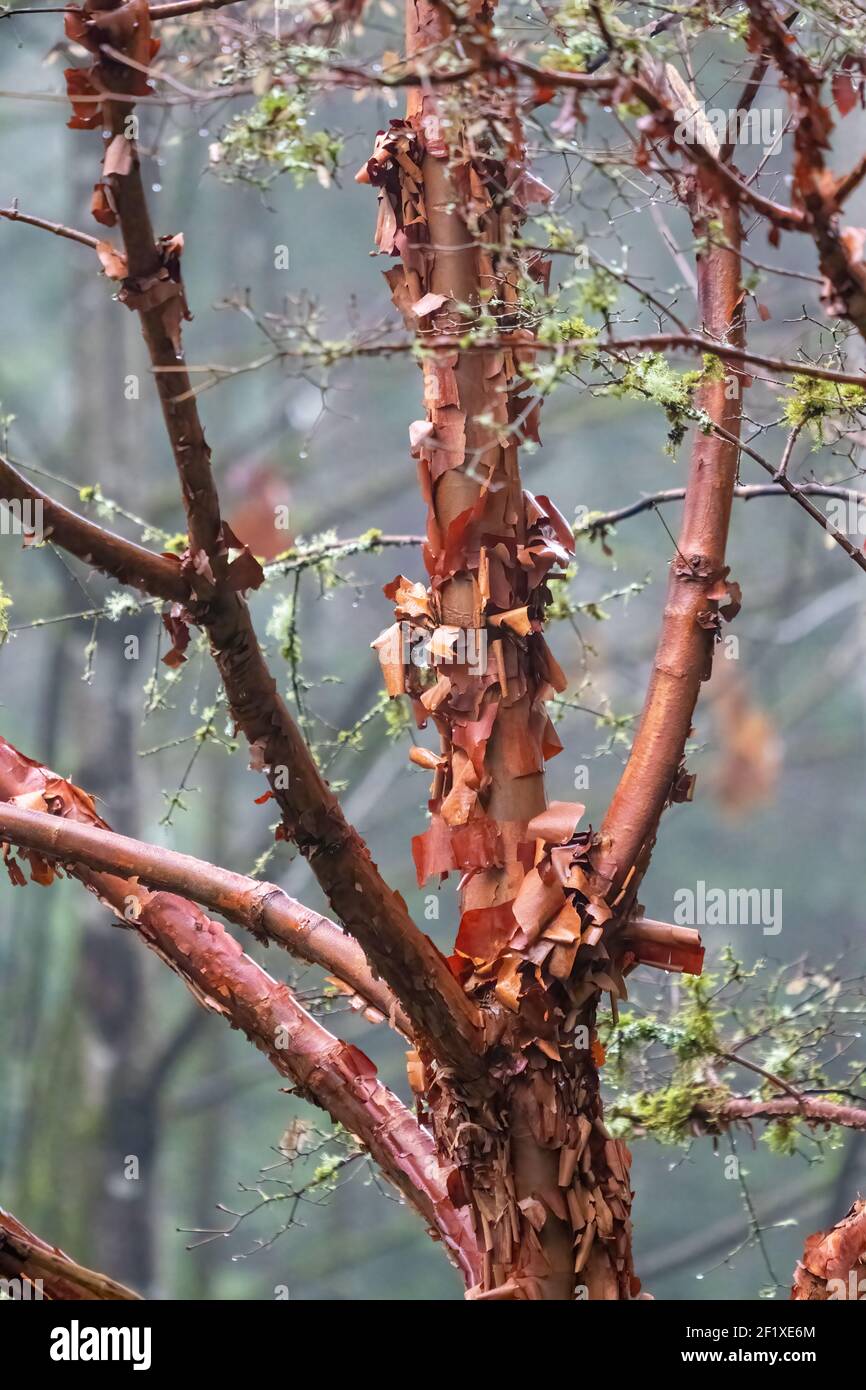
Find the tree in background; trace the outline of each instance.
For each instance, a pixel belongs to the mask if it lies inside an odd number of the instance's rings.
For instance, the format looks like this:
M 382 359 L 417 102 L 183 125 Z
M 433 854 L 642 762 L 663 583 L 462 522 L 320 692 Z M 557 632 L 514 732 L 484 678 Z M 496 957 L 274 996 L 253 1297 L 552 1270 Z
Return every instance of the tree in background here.
M 87 793 L 5 742 L 0 745 L 0 831 L 13 884 L 76 877 L 185 982 L 197 1001 L 245 1033 L 298 1092 L 329 1115 L 427 1223 L 476 1299 L 633 1299 L 641 1293 L 632 1258 L 628 1133 L 729 1135 L 762 1118 L 780 1145 L 829 1126 L 866 1128 L 855 1079 L 829 1076 L 841 991 L 803 966 L 794 1014 L 767 997 L 754 1014 L 724 1013 L 704 968 L 698 915 L 671 924 L 646 917 L 641 894 L 665 808 L 693 795 L 686 759 L 696 702 L 743 597 L 725 559 L 734 498 L 791 498 L 823 530 L 845 564 L 866 568 L 848 520 L 865 499 L 850 483 L 866 399 L 856 361 L 866 326 L 863 231 L 843 224 L 866 163 L 833 172 L 831 134 L 864 103 L 862 16 L 826 6 L 808 14 L 759 0 L 655 14 L 653 7 L 575 3 L 527 22 L 503 6 L 410 0 L 402 52 L 351 60 L 341 49 L 368 40 L 356 2 L 284 11 L 237 3 L 175 49 L 156 35 L 219 0 L 68 8 L 65 31 L 79 61 L 65 72 L 74 128 L 94 145 L 93 235 L 11 206 L 2 215 L 84 245 L 140 325 L 180 484 L 187 532 L 160 554 L 60 505 L 4 458 L 0 486 L 30 545 L 46 542 L 130 589 L 163 619 L 170 671 L 184 666 L 194 630 L 203 634 L 220 675 L 226 712 L 279 815 L 276 836 L 301 850 L 331 906 L 334 922 L 304 907 L 275 885 L 113 833 Z M 282 505 L 255 534 L 225 520 L 198 408 L 201 389 L 242 368 L 188 368 L 183 356 L 183 236 L 154 229 L 141 168 L 139 123 L 152 105 L 257 98 L 229 121 L 210 153 L 215 173 L 266 185 L 281 172 L 332 183 L 341 162 L 339 138 L 313 124 L 311 101 L 373 90 L 406 94 L 405 117 L 392 119 L 357 176 L 379 197 L 375 241 L 399 318 L 328 341 L 302 302 L 255 318 L 268 337 L 265 358 L 310 371 L 350 359 L 416 356 L 424 404 L 408 433 L 428 520 L 422 537 L 368 536 L 281 548 Z M 353 553 L 416 544 L 428 581 L 401 574 L 387 587 L 396 621 L 374 640 L 387 691 L 436 742 L 412 743 L 410 759 L 431 774 L 428 829 L 411 844 L 419 885 L 457 875 L 458 924 L 451 956 L 443 956 L 382 877 L 331 788 L 294 656 L 294 615 L 286 632 L 292 700 L 281 696 L 253 624 L 247 594 Z M 546 799 L 543 765 L 563 748 L 552 718 L 569 684 L 543 634 L 546 618 L 576 615 L 570 591 L 577 542 L 606 544 L 616 522 L 683 497 L 650 683 L 621 778 L 608 809 Z M 523 488 L 518 451 L 538 447 L 541 403 L 568 383 L 609 397 L 650 399 L 666 412 L 672 453 L 690 438 L 686 486 L 569 522 L 552 500 Z M 325 969 L 373 1020 L 406 1038 L 413 1109 L 384 1086 L 363 1051 L 337 1039 L 208 912 Z M 593 249 L 623 206 L 646 204 L 684 282 L 676 291 L 650 286 Z M 757 353 L 747 343 L 750 322 L 767 320 L 755 272 L 799 276 L 809 299 L 795 347 Z M 795 1287 L 823 1297 L 865 1257 L 861 1219 L 852 1211 L 841 1239 L 809 1248 Z M 624 1014 L 628 977 L 642 965 L 684 976 L 684 998 L 667 1019 Z M 795 480 L 792 464 L 799 442 L 831 433 L 838 476 Z M 38 1242 L 12 1223 L 4 1240 L 18 1269 L 36 1268 Z M 557 194 L 530 169 L 529 148 L 566 170 Z M 812 272 L 782 266 L 783 238 L 809 243 Z M 743 1053 L 754 1039 L 788 1042 L 773 1069 Z M 670 1075 L 649 1074 L 648 1048 L 661 1041 L 674 1059 Z M 616 1078 L 613 1115 L 605 1118 L 599 1081 L 608 1058 Z M 742 967 L 726 960 L 721 992 L 742 985 Z M 784 94 L 784 110 L 759 105 L 765 85 Z M 739 480 L 747 461 L 769 476 L 760 486 Z M 716 29 L 726 30 L 723 59 L 712 48 Z

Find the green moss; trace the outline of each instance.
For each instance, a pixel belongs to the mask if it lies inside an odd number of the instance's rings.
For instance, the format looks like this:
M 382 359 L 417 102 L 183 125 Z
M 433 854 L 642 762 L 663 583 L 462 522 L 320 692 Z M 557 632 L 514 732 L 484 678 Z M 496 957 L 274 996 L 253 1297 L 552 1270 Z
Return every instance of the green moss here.
M 629 366 L 620 381 L 609 389 L 609 394 L 652 400 L 664 410 L 670 425 L 668 437 L 667 452 L 672 453 L 682 441 L 689 423 L 695 421 L 700 424 L 704 417 L 694 406 L 695 389 L 707 379 L 716 380 L 719 368 L 718 359 L 707 355 L 702 369 L 680 373 L 674 370 L 661 353 L 652 352 L 643 355 Z
M 546 320 L 539 326 L 538 335 L 540 341 L 548 343 L 578 343 L 596 338 L 598 334 L 598 330 L 587 323 L 583 316 L 576 314 L 556 320 L 552 319 Z
M 670 1085 L 651 1091 L 641 1091 L 626 1098 L 612 1107 L 611 1115 L 622 1125 L 623 1121 L 629 1129 L 642 1131 L 660 1142 L 675 1145 L 682 1144 L 693 1137 L 692 1125 L 696 1109 L 712 1118 L 729 1097 L 728 1089 L 688 1080 L 673 1081 Z
M 845 385 L 835 382 L 816 379 L 805 375 L 794 376 L 791 386 L 791 393 L 784 406 L 784 417 L 792 428 L 801 429 L 808 426 L 817 443 L 824 443 L 824 426 L 828 417 L 842 415 L 852 416 L 866 408 L 866 389 L 856 385 Z
M 338 167 L 342 147 L 339 139 L 322 130 L 310 130 L 308 123 L 310 114 L 302 91 L 287 91 L 276 87 L 260 98 L 256 106 L 234 118 L 224 130 L 219 141 L 211 150 L 211 167 L 226 181 L 242 180 L 265 188 L 283 173 L 290 173 L 300 188 L 312 174 L 325 186 L 329 185 Z

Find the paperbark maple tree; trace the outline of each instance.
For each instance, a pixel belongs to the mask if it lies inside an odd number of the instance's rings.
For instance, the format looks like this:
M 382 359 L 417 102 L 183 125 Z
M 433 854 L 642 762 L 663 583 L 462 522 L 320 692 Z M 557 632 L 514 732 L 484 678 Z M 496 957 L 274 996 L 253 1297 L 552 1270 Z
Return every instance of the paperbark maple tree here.
M 640 965 L 698 975 L 704 959 L 698 932 L 646 919 L 639 895 L 666 806 L 692 797 L 685 755 L 695 709 L 724 620 L 735 618 L 742 598 L 725 562 L 727 536 L 742 456 L 768 463 L 740 437 L 749 370 L 771 361 L 746 347 L 743 219 L 759 218 L 776 246 L 783 231 L 814 238 L 828 306 L 864 335 L 861 244 L 838 224 L 862 170 L 832 180 L 825 166 L 831 120 L 822 102 L 823 72 L 794 48 L 784 12 L 761 0 L 751 4 L 747 46 L 758 62 L 741 102 L 748 109 L 772 64 L 791 96 L 794 143 L 793 205 L 777 204 L 734 167 L 734 147 L 709 140 L 705 127 L 681 136 L 683 78 L 598 9 L 594 16 L 597 55 L 587 70 L 533 63 L 505 45 L 488 1 L 408 0 L 405 51 L 390 84 L 408 89 L 406 113 L 381 133 L 358 178 L 378 190 L 377 250 L 396 259 L 385 276 L 422 367 L 424 416 L 409 427 L 428 522 L 421 550 L 428 582 L 400 574 L 385 591 L 395 604 L 395 625 L 375 640 L 389 696 L 408 696 L 419 727 L 434 727 L 440 748 L 413 748 L 412 759 L 432 773 L 429 828 L 412 843 L 419 882 L 458 872 L 459 930 L 447 960 L 412 920 L 403 898 L 382 879 L 360 834 L 350 825 L 268 668 L 245 595 L 263 583 L 263 568 L 225 521 L 180 332 L 188 312 L 182 277 L 183 236 L 155 234 L 141 174 L 134 107 L 151 99 L 158 23 L 219 4 L 91 0 L 66 12 L 67 33 L 92 59 L 66 72 L 75 128 L 103 136 L 92 215 L 120 241 L 102 240 L 9 208 L 4 214 L 95 250 L 123 305 L 137 314 L 160 399 L 187 521 L 184 555 L 157 555 L 64 508 L 0 460 L 3 497 L 42 505 L 44 532 L 56 546 L 163 605 L 172 665 L 182 663 L 191 626 L 206 633 L 232 718 L 280 813 L 279 838 L 293 841 L 308 860 L 337 918 L 331 923 L 272 886 L 110 832 L 86 792 L 0 741 L 0 833 L 13 883 L 25 883 L 15 846 L 41 885 L 65 868 L 178 974 L 198 1001 L 243 1031 L 282 1075 L 356 1137 L 453 1258 L 473 1299 L 633 1299 L 641 1292 L 631 1253 L 630 1153 L 604 1122 L 598 1006 L 626 998 L 626 978 Z M 523 488 L 519 445 L 536 442 L 548 354 L 620 359 L 639 346 L 693 349 L 708 355 L 678 422 L 696 425 L 656 656 L 636 735 L 612 802 L 593 830 L 580 803 L 547 802 L 543 764 L 563 747 L 545 705 L 568 684 L 543 634 L 550 587 L 571 565 L 576 531 L 551 499 Z M 527 112 L 564 96 L 570 104 L 599 100 L 637 118 L 632 155 L 636 170 L 652 169 L 690 220 L 697 311 L 693 329 L 663 310 L 679 331 L 626 339 L 571 330 L 551 339 L 539 330 L 530 295 L 548 284 L 549 259 L 522 236 L 529 207 L 553 196 L 527 167 Z M 334 1038 L 202 908 L 331 971 L 361 1003 L 407 1038 L 416 1114 L 385 1087 L 360 1049 Z M 732 1100 L 717 1124 L 782 1114 L 862 1128 L 862 1109 L 797 1097 Z M 784 464 L 775 479 L 862 569 L 863 556 L 789 477 Z M 772 358 L 779 373 L 859 390 L 860 373 Z M 358 16 L 360 5 L 312 8 L 310 32 Z M 433 683 L 405 655 L 421 641 L 438 667 Z M 327 80 L 353 85 L 364 75 L 323 59 Z

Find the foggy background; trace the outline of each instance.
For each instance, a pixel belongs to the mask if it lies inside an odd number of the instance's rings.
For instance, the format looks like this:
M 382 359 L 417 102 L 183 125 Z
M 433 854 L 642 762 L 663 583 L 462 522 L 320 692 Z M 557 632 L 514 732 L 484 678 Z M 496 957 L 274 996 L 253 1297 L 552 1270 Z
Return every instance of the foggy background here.
M 193 1253 L 186 1230 L 227 1224 L 215 1204 L 240 1209 L 294 1115 L 318 1116 L 281 1092 L 279 1078 L 242 1037 L 199 1011 L 180 983 L 76 884 L 16 889 L 0 884 L 0 1204 L 79 1259 L 158 1297 L 268 1299 L 283 1285 L 293 1299 L 460 1299 L 460 1280 L 414 1216 L 358 1172 L 324 1204 L 303 1206 L 300 1225 L 251 1258 L 237 1259 L 287 1219 L 278 1205 Z M 792 502 L 774 499 L 735 503 L 729 560 L 744 593 L 738 661 L 722 660 L 701 704 L 689 766 L 698 776 L 695 803 L 667 811 L 642 896 L 649 915 L 671 921 L 676 888 L 696 884 L 782 890 L 783 931 L 768 939 L 756 928 L 705 928 L 708 962 L 729 940 L 744 957 L 829 959 L 851 943 L 851 974 L 863 969 L 863 755 L 866 684 L 863 577 Z M 22 554 L 18 538 L 1 536 L 0 577 L 14 603 L 0 660 L 1 732 L 23 751 L 88 789 L 112 827 L 247 872 L 272 843 L 273 808 L 253 805 L 263 786 L 242 748 L 230 756 L 212 741 L 199 752 L 170 825 L 160 825 L 196 745 L 189 741 L 218 690 L 210 657 L 194 649 L 176 684 L 157 663 L 158 623 L 153 614 L 33 624 L 97 607 L 113 587 L 47 548 Z M 371 96 L 317 103 L 318 118 L 347 132 L 344 170 L 333 188 L 277 182 L 263 199 L 254 188 L 224 185 L 207 171 L 208 149 L 229 114 L 222 106 L 174 107 L 142 116 L 145 180 L 158 233 L 185 232 L 183 272 L 194 319 L 183 331 L 189 363 L 244 364 L 264 352 L 262 337 L 246 316 L 215 305 L 243 290 L 258 312 L 278 311 L 285 294 L 317 300 L 330 338 L 392 314 L 381 258 L 371 257 L 376 193 L 352 182 L 378 128 L 403 110 Z M 104 495 L 171 534 L 184 529 L 178 489 L 135 317 L 118 304 L 88 249 L 0 221 L 0 396 L 11 455 L 65 481 L 34 479 L 66 505 L 82 507 L 74 488 L 99 482 Z M 422 413 L 420 372 L 408 358 L 351 363 L 332 372 L 328 393 L 275 365 L 225 381 L 200 398 L 226 514 L 243 535 L 280 500 L 290 505 L 291 539 L 324 531 L 416 533 L 425 525 L 406 429 Z M 639 1141 L 634 1147 L 636 1266 L 655 1297 L 753 1299 L 770 1278 L 755 1247 L 720 1265 L 747 1232 L 741 1197 L 706 1139 L 686 1153 Z M 640 708 L 661 613 L 671 541 L 651 511 L 621 524 L 610 549 L 579 539 L 573 598 L 582 604 L 637 583 L 641 592 L 603 603 L 609 620 L 554 624 L 548 637 L 581 706 L 634 715 Z M 61 92 L 60 15 L 0 20 L 0 201 L 96 233 L 88 208 L 99 156 L 99 134 L 66 130 L 67 102 L 14 100 L 9 92 Z M 522 459 L 525 486 L 551 496 L 565 514 L 612 507 L 684 481 L 690 435 L 672 459 L 664 451 L 666 423 L 659 408 L 562 385 L 542 410 L 542 449 Z M 308 705 L 336 728 L 349 728 L 376 702 L 381 680 L 370 642 L 393 618 L 380 587 L 399 572 L 423 578 L 417 550 L 354 557 L 339 568 L 346 581 L 322 595 L 312 573 L 301 579 L 299 632 Z M 439 921 L 426 920 L 408 845 L 423 828 L 428 775 L 407 762 L 407 739 L 389 740 L 378 717 L 328 771 L 384 873 L 443 948 L 455 934 L 454 880 L 441 888 Z M 806 1234 L 845 1212 L 866 1167 L 850 1140 L 820 1166 L 774 1156 L 739 1137 L 750 1193 L 763 1220 L 797 1220 L 765 1237 L 779 1281 L 786 1285 Z M 566 750 L 548 765 L 549 797 L 587 801 L 586 822 L 599 823 L 628 749 L 589 713 L 571 710 L 558 726 Z M 769 275 L 758 292 L 771 317 L 750 327 L 751 346 L 790 355 L 803 334 L 802 304 L 818 317 L 816 285 Z M 630 246 L 629 269 L 668 287 L 682 280 L 645 206 L 627 217 L 620 199 L 616 234 Z M 384 1031 L 342 1011 L 330 1024 L 375 1059 L 385 1081 L 407 1096 L 401 1045 Z M 307 868 L 281 843 L 263 872 L 312 907 L 327 909 Z M 590 221 L 600 255 L 618 251 L 607 237 L 610 193 L 591 194 L 575 225 Z M 245 937 L 243 946 L 272 973 L 311 988 L 316 976 Z M 760 233 L 750 253 L 815 273 L 811 241 L 772 251 Z M 295 581 L 290 577 L 251 597 L 260 635 Z M 568 206 L 565 162 L 550 157 L 538 169 Z M 833 468 L 803 440 L 793 467 Z M 166 706 L 143 715 L 155 668 Z M 289 668 L 270 639 L 272 663 L 285 689 Z M 857 114 L 838 149 L 858 152 Z M 106 524 L 138 539 L 141 529 L 115 515 Z M 644 999 L 668 986 L 642 970 Z M 124 638 L 140 637 L 140 660 L 124 660 Z M 125 399 L 128 374 L 140 375 L 140 400 Z M 123 1178 L 126 1156 L 138 1156 L 139 1180 Z M 765 481 L 756 465 L 743 461 L 743 482 Z M 676 307 L 691 321 L 694 302 L 684 288 Z M 289 247 L 289 269 L 274 268 L 277 246 Z M 588 791 L 573 789 L 578 766 L 588 767 Z M 744 750 L 736 742 L 747 716 L 753 732 Z M 663 511 L 675 533 L 680 505 Z

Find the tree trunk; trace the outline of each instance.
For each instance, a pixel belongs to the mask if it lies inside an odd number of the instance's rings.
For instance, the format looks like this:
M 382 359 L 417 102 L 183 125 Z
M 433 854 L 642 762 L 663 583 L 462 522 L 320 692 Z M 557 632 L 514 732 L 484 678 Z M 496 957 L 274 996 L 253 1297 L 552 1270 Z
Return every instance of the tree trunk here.
M 597 961 L 603 907 L 578 894 L 586 845 L 572 834 L 583 807 L 564 807 L 546 817 L 543 765 L 560 747 L 544 703 L 565 681 L 542 636 L 548 573 L 567 561 L 573 544 L 570 527 L 547 499 L 523 492 L 518 465 L 519 439 L 537 437 L 538 406 L 520 366 L 532 363 L 533 334 L 521 324 L 518 296 L 527 267 L 519 265 L 513 242 L 524 212 L 525 153 L 514 91 L 505 87 L 497 99 L 500 133 L 475 136 L 455 119 L 431 87 L 410 94 L 406 122 L 392 122 L 361 176 L 380 186 L 379 250 L 400 255 L 401 265 L 386 273 L 397 306 L 420 336 L 439 345 L 423 361 L 426 419 L 410 431 L 428 513 L 426 560 L 430 583 L 425 594 L 401 576 L 385 591 L 396 600 L 397 625 L 377 643 L 392 693 L 408 692 L 422 727 L 431 716 L 441 739 L 430 797 L 431 826 L 413 845 L 420 882 L 453 869 L 461 871 L 461 920 L 452 964 L 467 991 L 482 1007 L 493 1048 L 484 1081 L 458 1090 L 449 1072 L 424 1055 L 412 1081 L 425 1096 L 442 1154 L 456 1163 L 483 1257 L 483 1276 L 471 1296 L 524 1299 L 620 1298 L 638 1291 L 631 1269 L 627 1150 L 604 1130 L 594 1050 L 596 985 L 574 967 L 581 944 L 586 966 Z M 408 4 L 407 49 L 412 56 L 442 37 L 449 22 L 435 4 Z M 406 634 L 441 659 L 434 687 L 404 664 Z M 494 315 L 499 345 L 465 340 L 480 312 Z M 484 43 L 491 16 L 487 6 L 474 6 L 467 46 Z

